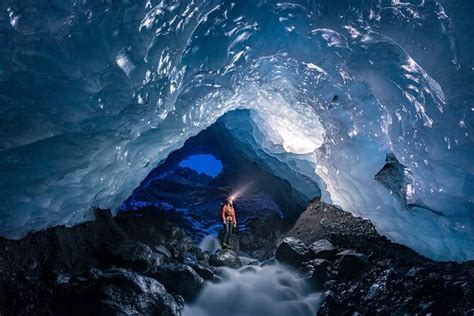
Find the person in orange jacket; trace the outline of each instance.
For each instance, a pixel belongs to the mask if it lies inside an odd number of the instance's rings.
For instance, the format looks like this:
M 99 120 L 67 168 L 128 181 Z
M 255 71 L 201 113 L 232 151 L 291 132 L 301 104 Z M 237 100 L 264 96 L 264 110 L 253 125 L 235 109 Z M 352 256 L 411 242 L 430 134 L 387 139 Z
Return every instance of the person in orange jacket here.
M 232 228 L 236 228 L 237 224 L 235 212 L 235 210 L 233 206 L 233 200 L 231 199 L 227 199 L 222 208 L 221 215 L 222 221 L 225 229 L 225 233 L 223 241 L 223 246 L 225 247 L 229 247 L 228 244 L 229 238 L 232 233 Z

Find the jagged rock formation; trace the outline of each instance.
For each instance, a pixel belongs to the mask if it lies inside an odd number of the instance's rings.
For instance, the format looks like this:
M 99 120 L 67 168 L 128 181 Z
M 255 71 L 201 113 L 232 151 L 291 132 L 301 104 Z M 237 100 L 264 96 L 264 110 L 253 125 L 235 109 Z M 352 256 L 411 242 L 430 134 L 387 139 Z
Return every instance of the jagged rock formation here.
M 375 314 L 379 313 L 398 314 L 412 313 L 450 315 L 470 314 L 474 312 L 474 261 L 461 264 L 453 262 L 439 263 L 423 257 L 406 247 L 392 242 L 378 234 L 370 222 L 361 218 L 357 218 L 333 206 L 320 202 L 316 202 L 309 205 L 297 221 L 292 229 L 282 236 L 283 240 L 291 240 L 293 244 L 298 244 L 300 249 L 304 249 L 308 244 L 310 254 L 302 264 L 294 265 L 311 280 L 316 289 L 324 291 L 325 297 L 317 315 L 330 315 Z M 285 246 L 283 241 L 279 247 Z

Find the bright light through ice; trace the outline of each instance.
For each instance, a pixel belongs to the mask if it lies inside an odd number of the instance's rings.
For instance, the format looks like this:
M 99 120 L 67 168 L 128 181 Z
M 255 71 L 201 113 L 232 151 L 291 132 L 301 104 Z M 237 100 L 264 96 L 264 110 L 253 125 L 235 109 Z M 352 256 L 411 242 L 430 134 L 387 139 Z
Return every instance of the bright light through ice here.
M 289 130 L 282 129 L 278 131 L 282 138 L 285 151 L 298 154 L 307 154 L 312 152 L 318 148 L 319 146 L 314 142 L 310 139 L 301 134 L 295 133 Z
M 297 105 L 290 106 L 284 99 L 277 95 L 272 95 L 268 99 L 260 101 L 258 109 L 254 112 L 255 116 L 253 118 L 265 134 L 268 142 L 272 144 L 280 144 L 286 152 L 297 154 L 308 154 L 313 152 L 323 144 L 324 134 L 324 130 L 317 115 L 312 111 Z

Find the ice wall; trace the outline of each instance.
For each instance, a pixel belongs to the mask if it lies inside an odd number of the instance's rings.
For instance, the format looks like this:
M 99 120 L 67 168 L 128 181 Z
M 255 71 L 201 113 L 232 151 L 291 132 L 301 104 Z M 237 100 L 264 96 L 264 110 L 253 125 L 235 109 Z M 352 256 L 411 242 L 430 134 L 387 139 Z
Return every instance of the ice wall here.
M 457 28 L 467 32 L 472 29 L 467 13 L 474 10 L 470 1 L 447 2 L 450 12 L 435 0 L 309 1 L 119 1 L 9 0 L 0 3 L 0 98 L 1 102 L 0 159 L 0 235 L 19 237 L 30 231 L 60 224 L 70 225 L 90 218 L 91 206 L 117 207 L 150 171 L 171 152 L 229 111 L 240 108 L 249 109 L 251 127 L 228 120 L 226 124 L 236 137 L 252 146 L 262 159 L 278 159 L 294 172 L 303 174 L 320 186 L 323 199 L 357 215 L 371 219 L 381 233 L 433 259 L 474 259 L 472 140 L 471 134 L 474 78 L 472 45 L 465 34 L 456 33 Z M 392 179 L 405 184 L 401 197 L 374 177 L 385 166 L 387 157 L 395 156 L 410 179 Z M 304 187 L 295 177 L 293 186 Z M 277 169 L 276 174 L 285 174 L 285 169 Z

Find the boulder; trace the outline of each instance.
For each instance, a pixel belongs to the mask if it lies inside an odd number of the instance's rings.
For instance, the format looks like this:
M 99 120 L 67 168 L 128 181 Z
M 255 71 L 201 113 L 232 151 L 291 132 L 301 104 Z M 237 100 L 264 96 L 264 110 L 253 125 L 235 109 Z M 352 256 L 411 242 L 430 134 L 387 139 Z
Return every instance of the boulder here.
M 242 235 L 238 237 L 240 237 L 240 243 L 242 250 L 247 251 L 251 251 L 256 249 L 257 243 L 253 234 L 247 233 Z
M 203 278 L 192 268 L 188 265 L 184 264 L 171 263 L 160 266 L 158 269 L 149 272 L 147 276 L 151 277 L 157 280 L 165 286 L 167 290 L 174 294 L 180 295 L 187 301 L 192 301 L 203 287 L 205 283 Z
M 277 246 L 275 257 L 278 262 L 286 264 L 296 268 L 299 268 L 303 262 L 309 259 L 310 255 L 308 249 L 302 241 L 296 238 L 292 237 L 285 237 Z
M 309 246 L 309 250 L 312 256 L 316 258 L 330 260 L 334 260 L 336 256 L 337 252 L 337 250 L 335 246 L 329 241 L 325 239 L 321 239 L 321 240 L 316 241 Z
M 79 315 L 87 315 L 92 313 L 99 315 L 159 315 L 168 316 L 181 315 L 182 308 L 168 292 L 162 284 L 151 278 L 139 275 L 131 271 L 117 268 L 104 271 L 92 270 L 83 275 L 71 278 L 71 282 L 75 285 L 67 288 L 61 292 L 61 297 L 57 301 L 57 305 L 56 310 L 58 314 Z
M 322 288 L 324 283 L 328 280 L 328 268 L 331 264 L 331 262 L 327 260 L 323 259 L 314 259 L 311 264 L 311 267 L 309 275 L 309 279 L 311 283 L 316 290 L 318 290 Z
M 251 256 L 260 260 L 266 259 L 267 253 L 265 250 L 265 249 L 260 248 L 252 252 Z
M 199 247 L 197 246 L 193 246 L 191 250 L 195 255 L 198 260 L 204 260 L 205 258 L 206 253 Z
M 190 265 L 204 280 L 208 280 L 210 281 L 214 280 L 214 267 L 207 267 L 201 264 L 197 263 L 198 264 L 192 264 Z
M 113 245 L 108 248 L 109 253 L 116 264 L 122 267 L 129 268 L 135 271 L 140 272 L 144 272 L 148 270 L 153 266 L 161 264 L 163 260 L 162 256 L 158 254 L 154 254 L 150 247 L 140 242 L 132 240 L 128 240 L 122 243 Z
M 155 245 L 155 250 L 160 253 L 164 255 L 168 258 L 171 258 L 172 256 L 171 252 L 163 245 L 157 245 L 156 247 Z
M 229 249 L 222 249 L 217 252 L 217 253 L 210 255 L 209 259 L 209 263 L 211 266 L 220 267 L 226 266 L 227 267 L 236 268 L 236 269 L 241 267 L 242 263 L 240 259 L 234 251 Z
M 337 254 L 338 259 L 337 262 L 337 269 L 339 278 L 344 280 L 348 280 L 356 277 L 368 267 L 369 263 L 367 257 L 363 254 L 350 250 L 346 250 Z
M 173 240 L 168 244 L 171 250 L 173 257 L 181 261 L 183 261 L 186 253 L 193 247 L 192 239 L 188 237 L 184 236 L 184 237 L 179 234 L 181 238 L 174 240 Z

